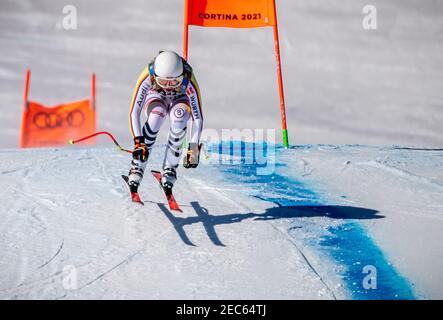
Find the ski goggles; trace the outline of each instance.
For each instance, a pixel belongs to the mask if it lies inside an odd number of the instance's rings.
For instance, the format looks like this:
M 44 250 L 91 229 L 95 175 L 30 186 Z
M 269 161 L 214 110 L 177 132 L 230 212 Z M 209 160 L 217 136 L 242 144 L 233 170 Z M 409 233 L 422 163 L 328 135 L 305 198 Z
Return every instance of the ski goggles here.
M 165 78 L 157 76 L 155 78 L 156 83 L 161 87 L 165 89 L 174 89 L 178 87 L 182 84 L 183 80 L 183 75 L 175 78 Z

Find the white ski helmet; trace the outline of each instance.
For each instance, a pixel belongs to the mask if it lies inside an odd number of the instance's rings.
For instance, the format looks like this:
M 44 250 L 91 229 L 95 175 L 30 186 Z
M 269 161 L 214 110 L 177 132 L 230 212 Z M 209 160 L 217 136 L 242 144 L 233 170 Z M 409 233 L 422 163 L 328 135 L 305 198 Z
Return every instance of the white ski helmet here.
M 155 80 L 159 86 L 165 89 L 172 89 L 176 88 L 182 84 L 183 78 L 183 61 L 181 57 L 176 53 L 172 51 L 162 51 L 157 56 L 154 61 L 154 66 Z

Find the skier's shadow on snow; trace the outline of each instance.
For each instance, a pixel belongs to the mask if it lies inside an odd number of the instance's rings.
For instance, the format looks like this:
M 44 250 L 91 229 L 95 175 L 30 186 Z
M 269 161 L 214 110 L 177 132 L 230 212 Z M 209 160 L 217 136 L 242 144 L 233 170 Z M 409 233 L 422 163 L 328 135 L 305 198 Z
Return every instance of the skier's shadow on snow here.
M 379 219 L 384 218 L 384 215 L 379 215 L 379 211 L 372 209 L 349 206 L 331 205 L 314 205 L 292 206 L 283 206 L 276 202 L 277 207 L 268 208 L 264 213 L 252 213 L 217 215 L 210 215 L 207 209 L 200 206 L 199 202 L 191 202 L 191 205 L 196 212 L 197 216 L 188 217 L 184 218 L 176 216 L 163 204 L 157 204 L 170 221 L 178 234 L 184 243 L 191 246 L 197 246 L 188 238 L 183 226 L 201 223 L 202 224 L 210 240 L 217 246 L 225 246 L 221 241 L 216 233 L 215 226 L 219 225 L 237 223 L 247 219 L 253 219 L 256 221 L 262 221 L 282 219 L 297 218 L 325 217 L 333 219 L 341 219 L 346 220 L 351 219 L 356 220 Z
M 175 216 L 164 204 L 157 204 L 172 224 L 180 237 L 184 243 L 191 246 L 196 246 L 190 240 L 185 231 L 183 227 L 186 225 L 190 225 L 196 223 L 202 223 L 208 236 L 214 245 L 221 246 L 225 246 L 220 240 L 215 230 L 215 225 L 220 224 L 212 219 L 218 216 L 211 216 L 206 208 L 201 207 L 198 202 L 190 202 L 195 211 L 197 215 L 196 217 L 190 217 L 184 218 Z

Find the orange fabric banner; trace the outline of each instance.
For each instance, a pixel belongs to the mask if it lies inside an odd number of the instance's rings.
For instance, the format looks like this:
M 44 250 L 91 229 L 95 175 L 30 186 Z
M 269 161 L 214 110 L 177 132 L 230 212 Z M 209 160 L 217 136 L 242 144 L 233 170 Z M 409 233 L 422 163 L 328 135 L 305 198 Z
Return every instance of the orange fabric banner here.
M 46 107 L 36 102 L 30 101 L 27 103 L 27 107 L 22 116 L 20 147 L 24 148 L 29 147 L 44 147 L 66 145 L 68 140 L 73 137 L 83 136 L 96 131 L 95 126 L 95 118 L 96 116 L 95 109 L 91 107 L 91 101 L 87 99 L 79 101 L 60 105 L 53 107 Z M 95 139 L 91 139 L 88 143 L 95 143 Z
M 275 12 L 275 0 L 187 0 L 188 4 L 187 21 L 189 25 L 193 25 L 207 27 L 220 27 L 243 28 L 250 28 L 272 26 L 276 25 Z

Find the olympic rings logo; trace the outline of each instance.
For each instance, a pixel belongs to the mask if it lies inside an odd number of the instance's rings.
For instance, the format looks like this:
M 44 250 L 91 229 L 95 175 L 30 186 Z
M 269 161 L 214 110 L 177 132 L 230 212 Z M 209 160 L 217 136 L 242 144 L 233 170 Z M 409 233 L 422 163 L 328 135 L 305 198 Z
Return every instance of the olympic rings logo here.
M 74 110 L 64 115 L 54 112 L 39 112 L 35 114 L 33 118 L 33 122 L 36 127 L 40 129 L 50 129 L 59 128 L 65 125 L 69 127 L 79 127 L 83 125 L 85 121 L 85 116 L 83 112 L 79 110 Z

